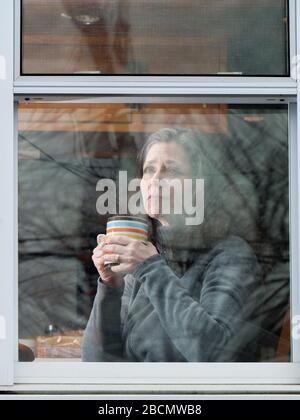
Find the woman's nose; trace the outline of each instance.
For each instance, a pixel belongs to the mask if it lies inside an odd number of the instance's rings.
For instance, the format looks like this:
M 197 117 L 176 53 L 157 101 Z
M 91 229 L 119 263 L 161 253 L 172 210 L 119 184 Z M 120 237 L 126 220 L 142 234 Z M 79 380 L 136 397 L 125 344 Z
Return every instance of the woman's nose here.
M 152 174 L 152 175 L 149 181 L 149 187 L 151 190 L 155 190 L 157 189 L 160 182 L 163 178 L 163 174 L 162 171 L 158 170 Z
M 157 171 L 157 172 L 154 173 L 152 177 L 152 180 L 160 180 L 161 178 L 161 173 Z
M 165 174 L 165 171 L 163 167 L 159 168 L 158 167 L 154 173 L 153 172 L 152 179 L 157 180 L 163 179 Z

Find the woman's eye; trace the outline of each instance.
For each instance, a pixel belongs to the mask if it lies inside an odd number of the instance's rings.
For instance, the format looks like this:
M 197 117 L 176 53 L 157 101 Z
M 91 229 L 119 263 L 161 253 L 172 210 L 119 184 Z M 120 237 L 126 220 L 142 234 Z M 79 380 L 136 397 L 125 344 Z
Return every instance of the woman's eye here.
M 143 172 L 146 173 L 153 173 L 154 172 L 154 168 L 151 166 L 147 166 L 149 167 L 145 167 Z
M 181 176 L 182 174 L 181 170 L 178 168 L 173 168 L 169 167 L 171 168 L 165 168 L 160 172 L 166 176 Z M 151 174 L 155 173 L 155 167 L 151 166 L 146 166 L 143 170 L 143 174 Z
M 182 174 L 180 170 L 176 168 L 169 168 L 168 171 L 168 173 L 174 176 L 174 175 L 179 176 Z

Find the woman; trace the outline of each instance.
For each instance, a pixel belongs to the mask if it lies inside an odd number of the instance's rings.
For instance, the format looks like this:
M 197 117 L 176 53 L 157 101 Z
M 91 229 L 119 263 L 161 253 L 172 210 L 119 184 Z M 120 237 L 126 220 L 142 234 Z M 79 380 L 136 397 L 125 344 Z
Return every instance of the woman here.
M 199 146 L 199 140 L 192 130 L 167 128 L 152 134 L 140 152 L 139 163 L 141 170 L 141 192 L 145 210 L 153 225 L 152 242 L 147 243 L 120 236 L 98 235 L 98 244 L 93 253 L 93 261 L 99 273 L 98 290 L 84 337 L 83 350 L 83 361 L 170 362 L 256 361 L 260 352 L 256 342 L 259 332 L 259 324 L 253 324 L 252 319 L 259 302 L 261 287 L 259 267 L 255 256 L 248 244 L 237 236 L 224 236 L 226 232 L 219 229 L 220 225 L 208 216 L 215 213 L 206 205 L 204 224 L 197 226 L 185 226 L 185 214 L 163 214 L 162 203 L 166 198 L 157 191 L 157 180 L 169 181 L 176 178 L 182 182 L 186 179 L 202 177 L 202 166 L 199 161 L 201 150 Z M 120 263 L 109 270 L 103 265 L 106 260 Z M 169 197 L 173 209 L 175 204 L 174 194 Z M 214 234 L 206 227 L 210 225 L 215 227 Z M 206 204 L 214 201 L 208 196 Z

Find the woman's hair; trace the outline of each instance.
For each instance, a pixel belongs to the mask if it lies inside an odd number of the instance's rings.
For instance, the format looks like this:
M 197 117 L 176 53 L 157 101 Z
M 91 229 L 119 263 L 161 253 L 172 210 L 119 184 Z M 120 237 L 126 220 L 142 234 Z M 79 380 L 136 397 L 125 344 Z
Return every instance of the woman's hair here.
M 203 178 L 202 165 L 202 155 L 201 150 L 200 137 L 195 130 L 184 128 L 163 128 L 150 135 L 138 154 L 137 163 L 137 167 L 138 177 L 143 178 L 143 169 L 146 158 L 149 151 L 152 146 L 159 144 L 171 143 L 180 146 L 186 155 L 189 165 L 190 170 L 188 176 L 191 178 Z M 147 217 L 151 227 L 151 235 L 153 243 L 157 243 L 158 239 L 157 233 L 157 229 L 160 223 L 155 218 Z
M 201 150 L 199 140 L 194 130 L 185 128 L 163 128 L 151 134 L 141 149 L 138 155 L 138 176 L 143 177 L 143 166 L 147 155 L 151 147 L 156 144 L 165 143 L 174 143 L 180 146 L 185 152 L 189 162 L 190 168 L 190 175 L 193 178 L 202 176 Z
M 220 191 L 219 179 L 210 176 L 207 172 L 207 157 L 205 151 L 207 144 L 207 139 L 202 133 L 192 129 L 172 127 L 173 128 L 163 128 L 151 134 L 139 152 L 137 160 L 137 166 L 138 176 L 142 179 L 144 162 L 151 147 L 156 144 L 170 143 L 174 143 L 180 146 L 186 154 L 190 167 L 190 172 L 189 176 L 192 178 L 200 178 L 204 179 L 205 192 L 204 197 L 204 221 L 200 226 L 195 226 L 194 233 L 198 238 L 201 246 L 210 247 L 215 241 L 223 238 L 229 234 L 229 220 L 228 216 L 225 212 L 222 200 L 224 193 Z M 152 235 L 152 239 L 155 244 L 157 238 L 156 234 L 159 223 L 156 219 L 151 218 L 147 216 L 151 226 Z

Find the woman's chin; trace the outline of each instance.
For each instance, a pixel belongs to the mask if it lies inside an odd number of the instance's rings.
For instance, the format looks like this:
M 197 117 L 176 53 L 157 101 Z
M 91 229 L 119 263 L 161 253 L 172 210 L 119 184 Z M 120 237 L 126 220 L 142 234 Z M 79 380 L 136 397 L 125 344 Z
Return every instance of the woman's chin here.
M 156 213 L 147 212 L 147 214 L 150 218 L 160 220 L 161 216 L 160 214 Z

